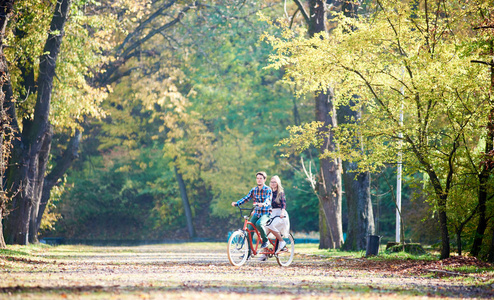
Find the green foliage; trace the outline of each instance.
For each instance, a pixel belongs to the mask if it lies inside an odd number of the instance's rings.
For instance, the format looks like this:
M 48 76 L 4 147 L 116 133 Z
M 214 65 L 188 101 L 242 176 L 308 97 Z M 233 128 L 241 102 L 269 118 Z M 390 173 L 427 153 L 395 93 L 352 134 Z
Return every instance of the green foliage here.
M 317 217 L 319 214 L 319 201 L 312 188 L 303 171 L 292 166 L 292 169 L 284 170 L 280 175 L 279 173 L 285 191 L 287 203 L 287 208 L 290 218 L 290 229 L 294 232 L 304 232 L 319 231 L 319 218 Z M 316 164 L 313 169 L 319 169 Z
M 110 15 L 88 15 L 84 13 L 85 6 L 72 5 L 71 16 L 65 30 L 63 45 L 57 66 L 57 74 L 61 77 L 59 81 L 55 81 L 52 103 L 51 123 L 57 128 L 66 128 L 73 129 L 83 122 L 84 118 L 91 117 L 99 118 L 105 116 L 105 112 L 101 108 L 101 103 L 108 96 L 105 88 L 91 86 L 91 79 L 94 75 L 94 71 L 98 69 L 111 58 L 103 54 L 115 46 L 111 38 L 109 29 L 114 27 L 116 20 Z
M 27 117 L 33 113 L 33 108 L 36 97 L 32 90 L 27 90 L 24 86 L 23 69 L 36 73 L 39 66 L 39 58 L 42 53 L 45 42 L 48 35 L 48 31 L 52 15 L 52 3 L 49 1 L 17 1 L 15 7 L 15 16 L 12 21 L 8 23 L 6 34 L 7 43 L 12 46 L 5 49 L 4 52 L 8 61 L 13 63 L 9 68 L 14 95 L 14 99 L 24 100 L 20 102 L 20 109 Z M 25 99 L 20 96 L 31 96 Z
M 62 217 L 60 213 L 57 212 L 57 205 L 60 203 L 62 194 L 65 192 L 66 188 L 65 184 L 66 182 L 66 177 L 64 176 L 58 185 L 54 186 L 50 192 L 50 197 L 49 201 L 46 206 L 40 225 L 40 230 L 41 232 L 53 230 L 54 228 L 54 224 Z
M 487 82 L 485 70 L 469 63 L 469 59 L 455 59 L 454 52 L 450 52 L 430 62 L 426 51 L 414 59 L 423 59 L 415 70 L 418 74 L 410 74 L 410 82 L 405 83 L 405 97 L 400 93 L 402 78 L 408 63 L 402 68 L 401 54 L 397 53 L 395 58 L 380 53 L 387 46 L 370 44 L 365 48 L 364 37 L 370 38 L 375 31 L 382 33 L 384 28 L 377 26 L 369 31 L 363 30 L 349 36 L 335 34 L 325 39 L 313 38 L 307 42 L 301 38 L 286 44 L 287 49 L 300 49 L 290 57 L 293 65 L 286 77 L 293 78 L 302 85 L 302 91 L 318 89 L 322 85 L 334 82 L 338 92 L 337 100 L 343 102 L 353 94 L 361 95 L 359 106 L 366 107 L 366 114 L 360 123 L 342 126 L 334 129 L 339 143 L 339 155 L 352 160 L 359 160 L 359 165 L 364 170 L 376 171 L 383 166 L 382 162 L 391 162 L 388 157 L 397 157 L 398 151 L 403 150 L 404 158 L 407 163 L 407 168 L 412 173 L 421 168 L 420 164 L 413 164 L 416 160 L 414 150 L 421 150 L 421 155 L 431 150 L 431 157 L 424 158 L 427 163 L 438 164 L 438 168 L 445 168 L 444 161 L 439 163 L 446 149 L 452 146 L 455 131 L 468 136 L 481 136 L 481 127 L 486 118 L 485 113 L 487 104 L 484 97 L 478 98 Z M 293 144 L 304 146 L 312 142 L 308 137 L 315 138 L 310 132 L 307 136 L 301 135 L 299 139 L 290 141 Z M 324 75 L 320 81 L 307 80 L 308 72 L 318 72 Z M 364 57 L 343 55 L 343 49 L 349 52 L 368 52 Z M 398 138 L 398 131 L 404 132 L 405 141 L 410 144 L 402 148 Z M 360 155 L 359 144 L 364 141 L 368 150 L 365 156 Z M 405 119 L 402 126 L 399 122 L 399 115 L 403 108 Z M 320 62 L 320 57 L 327 57 L 328 66 Z M 300 127 L 291 130 L 304 132 L 307 128 Z M 377 63 L 380 58 L 389 71 Z M 394 71 L 391 67 L 393 60 L 397 60 Z M 365 139 L 363 141 L 354 138 L 357 134 Z M 375 49 L 375 55 L 370 55 L 370 49 Z M 311 51 L 304 51 L 308 47 L 315 48 Z M 454 51 L 454 43 L 449 50 Z M 444 74 L 456 74 L 448 77 Z M 315 128 L 319 125 L 315 124 L 310 128 Z M 278 60 L 290 59 L 285 57 Z M 381 41 L 375 38 L 376 43 Z M 357 46 L 362 48 L 351 49 Z M 304 63 L 308 59 L 310 63 Z
M 174 175 L 167 165 L 166 161 L 160 160 L 161 156 L 160 151 L 152 150 L 142 151 L 138 161 L 148 166 L 144 169 L 140 169 L 141 165 L 132 161 L 125 149 L 117 149 L 101 157 L 90 157 L 83 161 L 82 172 L 74 172 L 69 176 L 71 189 L 65 196 L 60 208 L 60 212 L 64 217 L 58 225 L 58 232 L 65 234 L 67 238 L 86 239 L 142 239 L 157 238 L 161 236 L 162 224 L 176 228 L 181 221 L 176 219 L 175 211 L 181 209 L 177 185 L 173 183 Z
M 403 3 L 381 1 L 386 10 L 368 4 L 366 10 L 373 13 L 372 23 L 364 19 L 351 20 L 336 15 L 333 24 L 339 24 L 328 37 L 305 40 L 301 29 L 289 30 L 272 26 L 286 21 L 270 22 L 284 13 L 281 2 L 268 11 L 271 1 L 213 1 L 209 7 L 197 6 L 183 14 L 179 24 L 151 36 L 152 31 L 173 20 L 192 1 L 179 1 L 155 19 L 149 19 L 166 1 L 116 0 L 104 4 L 94 1 L 75 1 L 66 31 L 53 101 L 52 119 L 58 132 L 76 127 L 87 116 L 105 119 L 84 124 L 86 132 L 81 160 L 67 178 L 68 185 L 54 211 L 64 217 L 49 234 L 65 234 L 69 237 L 136 239 L 153 239 L 175 236 L 186 224 L 174 171 L 176 166 L 184 176 L 195 222 L 203 229 L 215 226 L 212 221 L 224 216 L 231 217 L 204 234 L 220 236 L 228 229 L 225 223 L 238 221 L 230 203 L 245 195 L 254 184 L 254 172 L 261 170 L 280 175 L 287 194 L 287 202 L 294 230 L 307 231 L 318 230 L 318 202 L 302 172 L 296 169 L 298 157 L 281 157 L 281 149 L 275 146 L 280 140 L 301 155 L 310 156 L 312 146 L 318 147 L 320 139 L 315 133 L 321 124 L 307 122 L 313 119 L 313 107 L 307 95 L 327 83 L 336 87 L 336 103 L 344 104 L 355 95 L 360 96 L 357 108 L 365 108 L 362 122 L 334 128 L 341 152 L 325 154 L 358 161 L 361 168 L 378 172 L 395 163 L 398 151 L 403 153 L 410 190 L 404 189 L 404 202 L 412 206 L 434 197 L 432 187 L 422 175 L 427 171 L 417 159 L 417 151 L 427 154 L 424 160 L 437 170 L 443 184 L 448 167 L 448 154 L 459 132 L 462 138 L 454 156 L 455 174 L 447 210 L 452 224 L 458 224 L 474 207 L 475 182 L 471 175 L 481 156 L 486 115 L 486 69 L 468 62 L 486 51 L 488 36 L 476 37 L 464 20 L 475 20 L 476 11 L 445 1 L 449 19 L 439 18 L 435 28 L 427 33 L 424 12 L 413 12 Z M 17 98 L 21 100 L 26 96 L 22 66 L 36 69 L 49 22 L 49 1 L 21 1 L 18 7 L 23 12 L 16 26 L 27 35 L 9 35 L 15 46 L 9 54 L 18 66 L 12 68 Z M 394 229 L 394 204 L 388 193 L 381 201 L 381 231 L 389 235 Z M 104 91 L 98 81 L 116 64 L 117 70 Z M 22 116 L 32 115 L 32 94 L 19 106 Z M 376 195 L 390 191 L 382 179 L 376 179 Z M 420 204 L 420 215 L 413 216 L 414 220 L 435 215 Z M 262 9 L 267 22 L 260 21 L 253 12 Z M 355 150 L 362 142 L 368 151 L 363 155 Z M 411 205 L 413 190 L 423 194 Z M 404 126 L 398 123 L 401 110 L 405 112 Z M 279 80 L 283 75 L 291 85 L 284 85 Z M 263 33 L 269 43 L 258 41 Z M 400 132 L 409 140 L 401 143 Z M 275 68 L 265 69 L 270 60 Z M 294 100 L 293 91 L 302 97 Z M 359 29 L 349 32 L 350 25 Z M 134 52 L 127 49 L 137 44 Z
M 263 69 L 271 48 L 265 43 L 260 43 L 258 39 L 262 32 L 270 30 L 266 24 L 252 17 L 252 23 L 246 24 L 241 18 L 245 10 L 231 10 L 227 13 L 232 15 L 232 22 L 222 18 L 212 18 L 207 26 L 194 26 L 195 34 L 206 38 L 207 42 L 201 44 L 199 49 L 193 46 L 196 56 L 187 56 L 186 73 L 193 91 L 190 95 L 191 108 L 199 112 L 202 121 L 214 134 L 216 139 L 211 154 L 210 162 L 202 176 L 211 187 L 214 197 L 211 204 L 213 215 L 230 215 L 235 213 L 229 204 L 244 196 L 255 183 L 253 175 L 256 171 L 265 170 L 269 176 L 282 173 L 286 168 L 279 156 L 280 152 L 273 145 L 286 135 L 285 127 L 293 123 L 293 98 L 290 91 L 283 87 L 278 81 L 283 72 Z M 313 109 L 298 108 L 303 115 Z M 292 180 L 292 173 L 289 178 L 282 176 L 282 180 Z M 287 194 L 288 199 L 297 197 Z M 288 206 L 296 207 L 294 202 Z M 227 9 L 219 5 L 218 9 Z M 307 198 L 305 194 L 300 201 Z M 302 101 L 298 105 L 307 104 Z
M 215 159 L 214 167 L 204 173 L 204 177 L 206 181 L 211 187 L 214 197 L 211 203 L 211 207 L 213 214 L 218 216 L 227 215 L 235 215 L 236 211 L 231 206 L 231 201 L 236 201 L 243 197 L 256 185 L 255 180 L 255 173 L 262 170 L 270 170 L 273 166 L 273 162 L 257 155 L 256 146 L 253 145 L 251 136 L 242 136 L 236 131 L 230 130 L 221 136 L 221 139 L 212 155 Z M 252 203 L 248 203 L 245 205 L 252 205 Z
M 324 136 L 321 136 L 325 133 L 320 132 L 320 128 L 324 125 L 322 122 L 314 121 L 315 122 L 306 123 L 299 126 L 292 126 L 287 128 L 290 134 L 290 137 L 284 139 L 280 142 L 280 146 L 286 145 L 290 146 L 293 150 L 292 151 L 299 153 L 311 148 L 312 147 L 319 148 L 322 144 Z
M 183 174 L 196 228 L 200 235 L 211 237 L 223 237 L 230 228 L 224 224 L 239 222 L 229 203 L 243 197 L 255 184 L 255 171 L 264 170 L 270 175 L 280 174 L 288 186 L 299 185 L 279 158 L 280 150 L 272 146 L 286 135 L 285 128 L 293 123 L 293 107 L 296 102 L 301 117 L 308 117 L 312 109 L 304 101 L 295 102 L 290 91 L 278 82 L 283 72 L 263 69 L 271 49 L 266 43 L 259 43 L 258 36 L 269 27 L 248 12 L 266 5 L 253 1 L 251 6 L 218 1 L 212 11 L 202 7 L 196 13 L 184 14 L 182 21 L 186 26 L 177 26 L 151 38 L 139 46 L 141 55 L 129 58 L 119 70 L 118 75 L 123 74 L 109 87 L 112 92 L 102 104 L 107 115 L 102 122 L 94 122 L 86 128 L 86 138 L 81 163 L 67 176 L 71 189 L 65 193 L 59 211 L 65 217 L 50 234 L 62 233 L 72 237 L 152 239 L 164 237 L 173 238 L 185 228 L 185 217 L 174 172 L 174 166 Z M 116 43 L 127 46 L 141 38 L 132 32 L 163 4 L 160 0 L 148 6 L 146 2 L 123 1 L 115 1 L 115 9 L 122 9 L 119 15 L 119 27 L 112 36 Z M 165 23 L 188 2 L 181 2 L 167 10 L 166 16 L 152 20 L 141 30 L 143 36 Z M 293 200 L 288 209 L 297 214 L 296 205 L 310 206 L 313 196 L 296 192 L 286 197 Z M 118 54 L 126 51 L 123 46 L 114 50 Z M 305 224 L 312 224 L 314 220 L 306 220 Z
M 245 14 L 245 10 L 233 10 L 228 13 L 233 14 L 231 22 L 226 19 L 214 19 L 205 27 L 196 26 L 196 34 L 205 38 L 199 49 L 194 48 L 196 55 L 188 58 L 186 73 L 192 84 L 194 93 L 190 97 L 193 106 L 201 115 L 204 122 L 217 133 L 228 129 L 236 129 L 245 135 L 254 134 L 254 143 L 261 146 L 264 153 L 276 153 L 271 144 L 277 143 L 281 137 L 287 135 L 284 131 L 285 127 L 293 123 L 293 98 L 290 91 L 277 82 L 284 72 L 264 69 L 271 47 L 265 43 L 259 42 L 259 36 L 265 31 L 269 30 L 269 26 L 252 16 L 249 24 L 240 18 Z M 304 114 L 312 110 L 302 110 Z

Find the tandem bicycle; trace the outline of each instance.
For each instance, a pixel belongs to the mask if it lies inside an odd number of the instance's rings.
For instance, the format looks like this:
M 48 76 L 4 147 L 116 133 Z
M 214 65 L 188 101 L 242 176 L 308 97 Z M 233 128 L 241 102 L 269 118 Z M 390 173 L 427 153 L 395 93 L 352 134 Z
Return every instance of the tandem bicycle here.
M 254 208 L 242 208 L 238 206 L 240 213 L 240 215 L 244 220 L 243 228 L 235 231 L 229 236 L 227 249 L 229 262 L 234 266 L 242 266 L 249 258 L 259 254 L 263 254 L 270 258 L 274 256 L 280 266 L 288 266 L 292 263 L 294 255 L 294 240 L 292 234 L 290 233 L 286 236 L 282 236 L 287 246 L 277 253 L 276 252 L 278 245 L 278 240 L 271 234 L 268 235 L 268 247 L 259 249 L 262 242 L 260 234 L 254 224 L 249 221 L 249 216 L 253 209 Z M 242 211 L 249 211 L 248 216 L 242 216 Z M 250 225 L 253 230 L 249 229 L 248 225 Z

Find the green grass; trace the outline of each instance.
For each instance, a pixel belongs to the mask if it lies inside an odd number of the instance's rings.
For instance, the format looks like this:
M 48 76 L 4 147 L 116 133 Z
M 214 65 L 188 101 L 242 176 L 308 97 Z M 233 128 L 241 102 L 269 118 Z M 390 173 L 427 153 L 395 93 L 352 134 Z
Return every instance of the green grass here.
M 339 257 L 343 256 L 348 257 L 355 257 L 355 258 L 364 256 L 366 252 L 360 251 L 344 251 L 337 249 L 319 249 L 319 244 L 315 243 L 306 243 L 304 244 L 295 244 L 295 252 L 299 254 L 312 255 L 323 257 Z
M 26 256 L 30 255 L 30 253 L 23 251 L 7 249 L 0 249 L 0 256 Z
M 449 267 L 445 267 L 445 269 L 450 271 L 457 272 L 475 274 L 482 274 L 487 273 L 493 275 L 494 275 L 494 268 L 490 267 L 467 266 L 454 267 L 451 267 L 447 266 Z
M 12 256 L 16 257 L 27 256 L 33 255 L 33 253 L 40 252 L 42 252 L 51 248 L 51 246 L 43 244 L 31 244 L 26 246 L 14 245 L 8 245 L 7 248 L 1 249 L 0 250 L 0 256 Z
M 413 254 L 405 252 L 400 252 L 388 253 L 384 251 L 383 251 L 377 256 L 373 257 L 369 257 L 368 259 L 377 260 L 422 260 L 429 261 L 438 260 L 440 256 L 434 255 L 429 253 L 421 255 Z
M 359 251 L 344 251 L 336 249 L 319 249 L 317 244 L 311 243 L 313 244 L 307 243 L 309 244 L 296 244 L 295 248 L 297 253 L 301 254 L 312 255 L 329 258 L 334 257 L 347 257 L 360 258 L 365 257 L 366 252 L 365 250 Z M 438 255 L 428 253 L 423 255 L 418 255 L 405 252 L 386 253 L 383 246 L 380 250 L 378 256 L 367 257 L 368 259 L 375 260 L 422 260 L 431 261 L 440 259 Z

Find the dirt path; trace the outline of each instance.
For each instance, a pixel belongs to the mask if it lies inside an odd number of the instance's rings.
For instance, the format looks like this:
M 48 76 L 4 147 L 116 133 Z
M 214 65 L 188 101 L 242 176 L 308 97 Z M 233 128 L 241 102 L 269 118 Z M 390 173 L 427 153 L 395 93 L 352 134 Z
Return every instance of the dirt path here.
M 310 299 L 343 298 L 347 299 L 376 298 L 481 298 L 494 299 L 494 281 L 492 274 L 469 276 L 432 271 L 439 269 L 429 263 L 412 261 L 384 262 L 341 257 L 329 259 L 305 255 L 297 255 L 293 264 L 286 268 L 279 267 L 274 259 L 264 262 L 248 261 L 246 265 L 238 268 L 229 265 L 224 244 L 172 244 L 130 247 L 87 247 L 63 246 L 50 248 L 25 256 L 0 256 L 0 299 L 178 299 L 231 299 Z

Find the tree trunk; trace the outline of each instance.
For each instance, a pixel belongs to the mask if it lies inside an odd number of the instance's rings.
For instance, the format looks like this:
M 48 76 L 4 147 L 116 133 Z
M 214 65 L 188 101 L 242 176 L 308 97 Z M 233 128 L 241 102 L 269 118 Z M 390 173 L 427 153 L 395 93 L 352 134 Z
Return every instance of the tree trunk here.
M 348 211 L 348 230 L 346 240 L 343 248 L 348 251 L 357 251 L 366 249 L 367 243 L 367 236 L 375 234 L 374 218 L 370 193 L 370 172 L 357 173 L 358 167 L 357 163 L 343 162 L 343 177 L 345 188 L 345 192 Z M 339 124 L 350 124 L 358 122 L 361 118 L 361 111 L 353 109 L 356 102 L 352 101 L 347 105 L 339 108 L 337 115 Z M 363 153 L 363 147 L 360 142 L 358 136 L 355 136 L 355 147 L 360 147 Z
M 488 142 L 492 143 L 491 144 L 490 147 L 491 147 L 489 151 L 492 151 L 494 147 L 493 142 L 494 144 L 493 138 L 494 140 L 494 109 L 491 109 L 491 112 L 489 117 L 490 119 L 488 130 L 489 130 L 489 137 Z M 494 262 L 494 230 L 493 228 L 492 233 L 491 243 L 490 245 L 488 255 L 488 261 L 490 262 Z M 492 58 L 490 67 L 491 73 L 491 93 L 494 93 L 494 59 L 493 60 Z M 493 55 L 494 53 L 494 41 L 491 41 L 491 55 Z
M 37 163 L 38 169 L 36 173 L 33 197 L 34 201 L 31 209 L 29 221 L 28 243 L 37 243 L 38 241 L 37 236 L 38 232 L 36 224 L 37 219 L 41 200 L 41 196 L 43 189 L 45 174 L 49 158 L 49 154 L 51 149 L 51 144 L 53 133 L 52 126 L 49 126 L 48 132 L 46 134 L 46 138 L 44 138 L 38 155 L 38 159 Z
M 176 176 L 179 186 L 183 205 L 187 223 L 187 227 L 189 235 L 189 238 L 195 238 L 196 235 L 192 219 L 192 215 L 189 201 L 187 196 L 185 183 L 181 174 L 176 166 L 174 167 Z
M 445 259 L 450 257 L 450 248 L 448 226 L 447 216 L 446 209 L 448 193 L 448 189 L 443 189 L 439 180 L 436 174 L 432 169 L 432 167 L 425 162 L 423 160 L 422 163 L 429 170 L 428 173 L 430 180 L 436 195 L 438 198 L 437 205 L 438 203 L 438 213 L 440 226 L 441 236 L 441 246 L 440 259 Z
M 345 185 L 345 193 L 347 202 L 348 214 L 348 230 L 345 243 L 343 249 L 349 251 L 357 251 L 366 249 L 367 241 L 367 235 L 375 235 L 375 229 L 372 205 L 370 194 L 370 172 L 354 173 L 358 166 L 354 163 L 345 163 L 344 161 L 343 166 L 344 169 L 343 178 Z
M 2 217 L 1 217 L 0 218 L 0 249 L 6 248 L 6 244 L 3 234 L 3 232 Z M 0 207 L 0 216 L 1 216 L 4 214 L 4 208 L 2 207 Z
M 7 62 L 3 53 L 0 56 L 1 73 L 0 71 L 1 90 L 1 98 L 2 102 L 0 108 L 2 115 L 1 123 L 2 121 L 2 140 L 1 147 L 2 151 L 1 164 L 1 185 L 0 210 L 2 211 L 0 214 L 0 226 L 2 227 L 0 233 L 1 237 L 0 240 L 4 247 L 6 247 L 4 236 L 5 228 L 2 224 L 3 219 L 7 216 L 9 212 L 6 208 L 10 203 L 11 198 L 9 194 L 9 186 L 6 186 L 4 180 L 8 171 L 8 167 L 9 155 L 13 152 L 6 153 L 17 140 L 11 138 L 16 136 L 16 132 L 12 131 L 11 127 L 17 128 L 16 120 L 7 117 L 11 115 L 8 109 L 13 95 L 12 88 L 9 81 L 4 82 L 2 78 L 9 78 L 8 72 Z M 8 135 L 10 137 L 9 141 L 5 140 Z M 9 142 L 9 145 L 5 144 Z
M 319 249 L 328 249 L 332 244 L 330 236 L 330 233 L 328 229 L 328 222 L 326 219 L 324 211 L 321 202 L 319 202 L 319 233 L 320 237 L 319 242 Z
M 6 224 L 7 243 L 26 245 L 29 240 L 29 227 L 31 220 L 31 213 L 38 210 L 47 162 L 49 155 L 51 139 L 53 134 L 49 119 L 51 97 L 57 57 L 60 51 L 64 28 L 70 8 L 71 0 L 59 0 L 56 4 L 49 34 L 40 60 L 37 97 L 33 122 L 23 122 L 23 130 L 19 140 L 14 141 L 14 150 L 7 176 L 8 184 L 7 188 L 14 192 L 18 191 L 13 198 L 11 211 Z M 10 102 L 11 119 L 16 119 L 14 104 Z
M 447 199 L 451 185 L 453 174 L 453 169 L 451 163 L 446 180 L 445 187 L 444 189 L 433 167 L 408 135 L 405 135 L 405 140 L 410 146 L 415 156 L 426 171 L 429 177 L 429 180 L 437 198 L 437 207 L 439 219 L 441 235 L 441 252 L 440 259 L 445 259 L 450 257 L 450 252 L 449 237 L 447 216 L 446 212 L 447 204 Z M 455 139 L 453 150 L 449 153 L 451 161 L 459 146 L 458 140 L 461 135 L 457 135 Z
M 301 124 L 301 120 L 296 100 L 296 97 L 293 97 L 293 109 L 294 125 L 299 126 Z
M 464 221 L 459 224 L 456 228 L 456 236 L 458 247 L 458 255 L 462 256 L 462 243 L 461 238 L 462 232 L 464 228 L 477 213 L 478 207 L 479 207 L 477 204 L 477 206 Z
M 441 241 L 442 243 L 440 259 L 445 259 L 450 257 L 450 251 L 449 234 L 447 224 L 447 217 L 446 210 L 447 196 L 445 195 L 440 196 L 440 197 L 438 205 L 440 226 L 441 234 Z
M 0 249 L 5 248 L 6 248 L 6 245 L 5 240 L 3 234 L 3 230 L 2 221 L 4 213 L 4 210 L 7 200 L 3 191 L 0 195 Z M 4 140 L 4 136 L 3 129 L 0 135 L 0 165 L 1 163 L 0 170 L 0 187 L 3 187 L 3 180 L 5 167 L 4 164 L 4 150 L 3 152 L 4 146 L 3 148 Z M 2 126 L 3 124 L 3 120 L 4 120 L 3 116 L 5 115 L 3 111 L 3 105 L 4 95 L 1 95 L 0 104 L 0 110 L 2 110 Z
M 326 226 L 321 226 L 322 223 L 320 219 L 320 243 L 319 248 L 340 248 L 343 241 L 341 210 L 342 197 L 341 192 L 341 162 L 337 159 L 330 159 L 326 158 L 320 160 L 320 170 L 318 178 L 318 183 L 316 188 L 320 204 L 320 217 Z M 315 108 L 316 120 L 325 123 L 322 128 L 324 139 L 320 152 L 322 154 L 326 151 L 334 151 L 336 147 L 331 129 L 337 125 L 336 118 L 336 112 L 333 103 L 333 91 L 329 86 L 326 90 L 322 90 L 315 95 Z M 306 12 L 300 0 L 294 0 L 308 25 L 308 33 L 312 37 L 321 32 L 327 32 L 326 1 L 318 0 L 308 0 L 309 13 Z
M 488 254 L 487 256 L 487 260 L 492 263 L 494 263 L 494 230 L 492 230 L 492 234 L 491 241 Z
M 456 234 L 456 237 L 458 248 L 457 252 L 460 257 L 462 254 L 462 244 L 461 237 L 462 227 L 460 230 L 459 228 Z
M 318 186 L 318 191 L 319 199 L 321 203 L 326 220 L 329 237 L 329 245 L 320 245 L 320 248 L 340 248 L 343 242 L 342 219 L 341 207 L 342 209 L 341 162 L 339 159 L 324 158 L 320 160 L 320 170 Z M 331 89 L 328 89 L 327 93 L 320 93 L 316 98 L 316 120 L 325 122 L 322 130 L 326 136 L 320 150 L 321 155 L 327 151 L 331 152 L 336 150 L 333 134 L 331 128 L 336 127 L 336 113 L 333 104 L 333 94 Z
M 8 155 L 7 151 L 11 148 L 3 143 L 9 143 L 5 137 L 8 130 L 9 122 L 4 106 L 6 99 L 11 97 L 12 93 L 8 93 L 11 91 L 9 79 L 8 63 L 3 52 L 6 27 L 13 10 L 14 0 L 9 0 L 5 1 L 0 1 L 0 127 L 0 188 L 4 185 L 3 179 L 5 172 L 6 165 L 5 164 L 5 159 Z M 3 234 L 3 227 L 2 223 L 8 199 L 3 191 L 0 194 L 0 248 L 5 248 L 6 246 L 5 240 Z
M 489 176 L 490 171 L 485 167 L 478 176 L 479 178 L 478 206 L 479 212 L 479 219 L 477 227 L 474 236 L 472 247 L 470 253 L 473 256 L 477 257 L 479 256 L 485 231 L 487 227 L 486 207 L 487 199 L 487 184 Z M 490 143 L 492 148 L 492 143 L 493 142 L 489 143 L 489 138 L 486 147 L 487 148 Z
M 475 234 L 470 254 L 476 257 L 479 255 L 481 248 L 484 234 L 487 227 L 487 223 L 488 221 L 486 216 L 488 187 L 488 180 L 493 170 L 483 164 L 482 169 L 479 175 L 479 190 L 478 194 L 479 210 L 479 222 Z M 485 150 L 486 155 L 494 149 L 494 110 L 492 107 L 489 114 L 489 118 L 487 126 L 488 131 L 487 136 Z M 494 58 L 490 63 L 491 79 L 491 93 L 494 93 Z M 491 41 L 491 55 L 494 55 L 494 41 Z
M 450 241 L 448 229 L 448 223 L 446 210 L 447 204 L 447 200 L 453 172 L 451 167 L 446 180 L 446 186 L 444 190 L 436 173 L 431 165 L 426 161 L 424 157 L 420 152 L 414 145 L 410 138 L 407 135 L 406 139 L 408 144 L 412 145 L 412 150 L 422 165 L 427 171 L 428 177 L 437 198 L 437 209 L 439 218 L 439 222 L 441 235 L 441 250 L 440 259 L 445 259 L 450 257 L 450 246 L 449 241 Z M 450 155 L 453 155 L 457 148 L 451 152 Z

